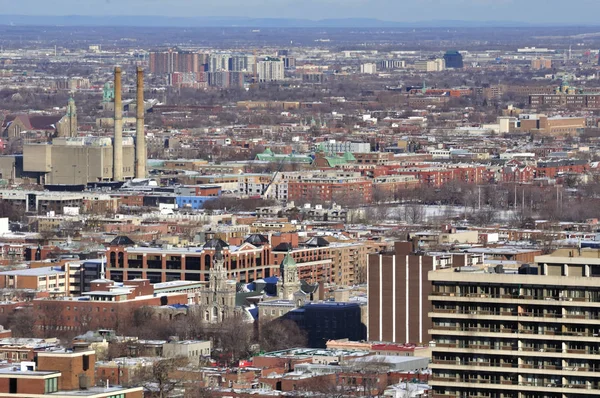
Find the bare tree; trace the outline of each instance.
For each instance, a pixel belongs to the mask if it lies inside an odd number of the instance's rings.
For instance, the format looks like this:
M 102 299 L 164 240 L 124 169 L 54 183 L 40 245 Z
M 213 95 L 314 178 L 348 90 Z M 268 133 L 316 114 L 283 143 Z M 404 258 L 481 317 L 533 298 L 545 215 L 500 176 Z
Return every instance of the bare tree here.
M 275 320 L 263 322 L 259 328 L 259 343 L 261 350 L 269 352 L 272 351 L 278 351 L 298 347 L 304 347 L 307 343 L 307 337 L 306 332 L 299 328 L 295 322 L 287 319 L 275 319 Z
M 33 311 L 30 307 L 17 309 L 8 319 L 8 327 L 11 329 L 13 337 L 32 337 L 35 323 L 35 317 Z
M 425 217 L 425 212 L 423 206 L 416 204 L 409 204 L 404 206 L 404 220 L 408 223 L 414 224 L 418 224 L 424 221 Z
M 150 367 L 142 369 L 135 377 L 135 383 L 144 387 L 150 397 L 155 398 L 167 398 L 175 389 L 183 387 L 185 380 L 180 377 L 176 377 L 174 373 L 179 368 L 188 365 L 188 360 L 185 356 L 179 358 L 158 360 Z

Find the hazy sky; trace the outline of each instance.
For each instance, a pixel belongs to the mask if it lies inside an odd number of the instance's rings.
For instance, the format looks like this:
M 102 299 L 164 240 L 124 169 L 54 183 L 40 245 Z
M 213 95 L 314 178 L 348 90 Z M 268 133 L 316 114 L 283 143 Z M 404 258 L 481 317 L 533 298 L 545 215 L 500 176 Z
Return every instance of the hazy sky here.
M 555 22 L 598 24 L 598 16 L 600 12 L 600 0 L 404 0 L 216 0 L 28 0 L 0 0 L 0 14 L 72 15 L 109 15 L 114 14 L 133 15 L 194 16 L 230 16 L 304 18 L 313 19 L 359 17 L 376 18 L 393 21 L 423 21 L 435 19 L 460 20 L 498 20 L 521 21 L 537 23 Z

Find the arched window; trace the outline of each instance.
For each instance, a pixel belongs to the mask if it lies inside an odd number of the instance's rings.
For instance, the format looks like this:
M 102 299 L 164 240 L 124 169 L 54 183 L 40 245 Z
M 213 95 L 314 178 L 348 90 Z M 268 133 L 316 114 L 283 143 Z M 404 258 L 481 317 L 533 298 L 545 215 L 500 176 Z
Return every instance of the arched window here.
M 110 255 L 110 266 L 112 267 L 116 267 L 116 254 L 115 252 L 111 252 Z

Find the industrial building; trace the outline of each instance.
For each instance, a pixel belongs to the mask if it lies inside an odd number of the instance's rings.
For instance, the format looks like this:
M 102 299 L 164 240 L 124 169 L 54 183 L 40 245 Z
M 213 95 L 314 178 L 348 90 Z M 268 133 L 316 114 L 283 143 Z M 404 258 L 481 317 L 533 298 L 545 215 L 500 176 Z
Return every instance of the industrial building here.
M 112 140 L 107 137 L 77 137 L 77 118 L 76 109 L 73 99 L 69 101 L 65 125 L 66 132 L 53 139 L 50 143 L 28 143 L 23 146 L 23 172 L 36 177 L 39 183 L 47 185 L 60 185 L 83 186 L 96 183 L 120 182 L 134 178 L 144 178 L 146 174 L 146 149 L 144 129 L 144 106 L 136 106 L 136 137 L 123 137 L 123 117 L 121 75 L 121 68 L 116 66 L 114 76 L 114 135 Z M 143 69 L 137 68 L 137 103 L 144 103 Z

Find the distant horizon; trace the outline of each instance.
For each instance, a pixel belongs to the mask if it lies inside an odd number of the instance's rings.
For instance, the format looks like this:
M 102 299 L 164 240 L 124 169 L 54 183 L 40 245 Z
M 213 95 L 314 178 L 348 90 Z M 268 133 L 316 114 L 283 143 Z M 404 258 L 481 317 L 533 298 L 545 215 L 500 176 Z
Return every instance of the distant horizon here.
M 482 27 L 497 28 L 538 28 L 549 27 L 600 28 L 600 23 L 544 22 L 532 22 L 516 20 L 446 19 L 425 19 L 417 21 L 396 20 L 362 17 L 305 18 L 266 17 L 222 16 L 215 15 L 199 16 L 177 16 L 146 14 L 133 15 L 115 14 L 94 15 L 78 14 L 0 14 L 0 25 L 7 26 L 98 26 L 167 27 L 219 27 L 226 28 L 245 27 L 268 28 L 478 28 Z

